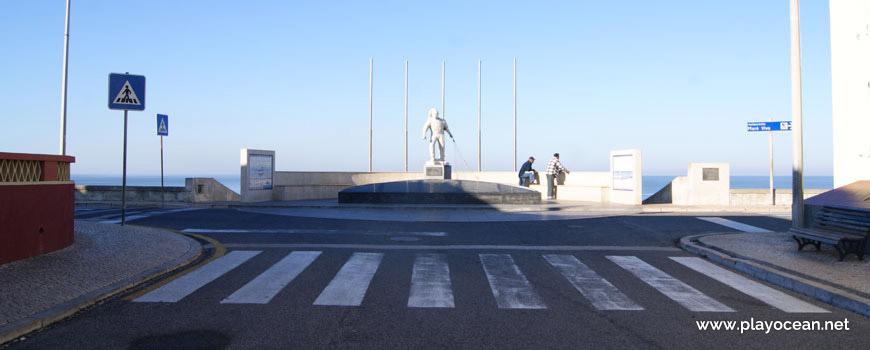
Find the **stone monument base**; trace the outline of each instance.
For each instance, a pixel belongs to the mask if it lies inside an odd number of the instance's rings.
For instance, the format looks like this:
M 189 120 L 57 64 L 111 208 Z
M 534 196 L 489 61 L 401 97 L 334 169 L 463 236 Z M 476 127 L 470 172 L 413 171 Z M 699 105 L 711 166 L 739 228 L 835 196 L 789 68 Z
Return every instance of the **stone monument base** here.
M 440 179 L 444 180 L 451 179 L 452 167 L 449 163 L 440 161 L 427 161 L 424 167 L 424 179 Z
M 541 204 L 541 194 L 537 191 L 522 187 L 501 184 L 467 180 L 406 180 L 362 185 L 348 188 L 338 192 L 338 203 L 373 204 L 516 204 Z

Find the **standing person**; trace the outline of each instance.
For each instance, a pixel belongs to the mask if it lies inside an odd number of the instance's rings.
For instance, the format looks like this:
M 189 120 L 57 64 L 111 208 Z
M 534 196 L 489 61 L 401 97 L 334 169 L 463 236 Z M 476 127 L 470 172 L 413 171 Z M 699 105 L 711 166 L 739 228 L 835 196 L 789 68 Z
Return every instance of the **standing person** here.
M 546 172 L 548 187 L 547 199 L 554 199 L 554 195 L 555 177 L 561 172 L 570 173 L 561 163 L 559 159 L 560 158 L 559 153 L 554 153 L 554 157 L 549 161 Z
M 534 163 L 535 159 L 534 157 L 529 157 L 528 161 L 523 164 L 520 169 L 518 175 L 520 179 L 520 186 L 524 186 L 528 187 L 534 180 L 538 178 L 538 172 L 532 168 L 532 164 Z M 539 180 L 537 180 L 537 181 L 539 185 Z

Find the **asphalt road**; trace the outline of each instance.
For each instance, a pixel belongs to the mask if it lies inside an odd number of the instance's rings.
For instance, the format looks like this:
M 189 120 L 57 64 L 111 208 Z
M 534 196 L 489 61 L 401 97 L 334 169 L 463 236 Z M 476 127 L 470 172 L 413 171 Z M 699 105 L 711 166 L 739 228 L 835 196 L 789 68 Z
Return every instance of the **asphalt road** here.
M 606 348 L 758 348 L 775 349 L 866 348 L 870 325 L 868 319 L 772 286 L 781 293 L 775 299 L 795 307 L 827 313 L 787 312 L 747 293 L 746 284 L 735 288 L 679 262 L 705 262 L 675 247 L 676 240 L 690 234 L 734 230 L 690 216 L 641 215 L 530 222 L 436 223 L 317 219 L 263 214 L 226 209 L 167 212 L 156 209 L 132 209 L 132 224 L 193 231 L 216 240 L 227 248 L 228 254 L 159 288 L 145 286 L 137 295 L 147 292 L 136 302 L 118 297 L 7 347 L 11 349 L 82 348 L 94 349 L 243 348 L 346 348 L 350 349 L 467 348 L 519 349 Z M 697 321 L 748 321 L 849 321 L 849 331 L 699 331 Z M 729 220 L 771 230 L 786 230 L 790 223 L 782 218 L 762 216 L 719 216 Z M 89 208 L 77 212 L 77 218 L 111 222 L 113 211 Z M 298 274 L 284 286 L 267 286 L 281 277 L 268 271 L 294 265 Z M 230 300 L 244 301 L 271 288 L 272 294 L 265 304 L 226 302 Z M 151 301 L 147 299 L 177 298 L 171 301 Z M 434 304 L 447 307 L 408 307 Z

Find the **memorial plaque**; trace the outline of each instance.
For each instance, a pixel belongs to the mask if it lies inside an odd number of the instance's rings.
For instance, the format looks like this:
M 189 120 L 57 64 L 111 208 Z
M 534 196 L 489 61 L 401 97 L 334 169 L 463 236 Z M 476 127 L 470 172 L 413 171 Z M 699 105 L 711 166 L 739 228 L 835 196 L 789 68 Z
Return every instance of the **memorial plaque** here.
M 703 168 L 702 171 L 703 181 L 719 181 L 719 168 Z
M 427 167 L 425 168 L 426 176 L 430 176 L 441 177 L 443 176 L 443 168 L 439 167 Z

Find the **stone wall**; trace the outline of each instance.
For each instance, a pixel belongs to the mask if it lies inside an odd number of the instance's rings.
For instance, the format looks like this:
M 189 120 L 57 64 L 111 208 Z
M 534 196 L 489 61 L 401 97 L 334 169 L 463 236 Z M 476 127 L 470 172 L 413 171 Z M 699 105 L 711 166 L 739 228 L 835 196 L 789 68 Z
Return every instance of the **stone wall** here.
M 231 190 L 213 178 L 186 178 L 184 187 L 174 186 L 163 187 L 155 186 L 127 186 L 126 198 L 128 203 L 131 202 L 157 204 L 162 203 L 188 203 L 211 202 L 240 201 L 240 195 Z M 122 186 L 105 186 L 77 185 L 75 189 L 75 202 L 82 204 L 113 204 L 120 203 L 122 198 Z

